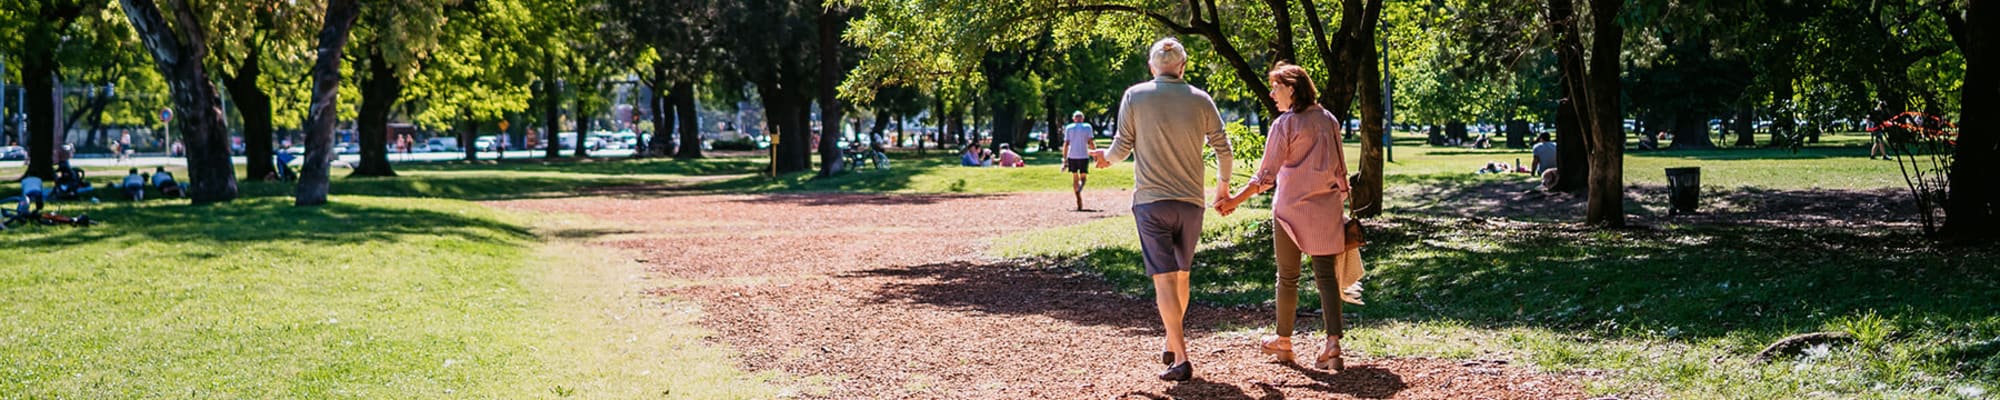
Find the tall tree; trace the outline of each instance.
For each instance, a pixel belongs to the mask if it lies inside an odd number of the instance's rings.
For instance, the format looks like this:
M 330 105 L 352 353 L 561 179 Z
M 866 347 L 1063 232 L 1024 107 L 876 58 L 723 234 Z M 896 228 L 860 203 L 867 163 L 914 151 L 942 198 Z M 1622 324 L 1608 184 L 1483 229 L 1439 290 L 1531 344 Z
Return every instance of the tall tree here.
M 1581 95 L 1578 117 L 1587 132 L 1582 138 L 1589 156 L 1589 173 L 1585 223 L 1616 228 L 1624 225 L 1622 166 L 1625 138 L 1620 101 L 1620 59 L 1624 31 L 1618 19 L 1623 7 L 1622 0 L 1588 0 L 1592 19 L 1592 31 L 1589 57 L 1586 61 L 1579 25 L 1572 0 L 1548 0 L 1548 9 L 1552 27 L 1556 27 L 1556 45 L 1567 93 Z
M 721 6 L 715 0 L 689 0 L 670 2 L 638 0 L 607 0 L 611 8 L 624 11 L 606 16 L 606 35 L 626 35 L 622 40 L 631 44 L 621 52 L 636 54 L 652 53 L 646 73 L 639 74 L 643 83 L 653 90 L 651 109 L 655 132 L 651 145 L 639 154 L 667 154 L 670 150 L 677 159 L 702 158 L 699 133 L 694 106 L 696 82 L 711 74 L 709 70 L 727 55 L 718 24 L 708 23 L 719 19 Z M 689 144 L 675 149 L 666 147 L 675 131 L 679 131 L 679 143 Z
M 170 83 L 172 99 L 179 116 L 175 119 L 186 142 L 190 183 L 188 195 L 195 204 L 232 201 L 237 195 L 235 172 L 230 157 L 230 138 L 224 122 L 219 96 L 202 62 L 208 55 L 208 31 L 191 4 L 184 2 L 171 2 L 172 22 L 153 0 L 120 0 L 121 4 L 134 29 L 143 37 L 162 76 Z
M 324 19 L 316 39 L 315 61 L 310 71 L 312 86 L 310 105 L 302 126 L 305 132 L 305 156 L 298 185 L 295 189 L 295 205 L 310 206 L 326 204 L 330 190 L 330 166 L 337 153 L 333 150 L 333 139 L 338 111 L 338 96 L 345 47 L 349 40 L 351 30 L 360 13 L 358 0 L 329 0 Z
M 103 2 L 80 0 L 6 0 L 0 21 L 17 32 L 0 33 L 0 39 L 10 39 L 6 44 L 8 48 L 27 50 L 19 55 L 19 74 L 26 93 L 25 110 L 28 120 L 28 131 L 26 143 L 30 154 L 26 175 L 52 180 L 55 176 L 54 161 L 58 127 L 56 122 L 62 119 L 57 109 L 61 95 L 58 90 L 60 64 L 56 53 L 67 40 L 65 33 L 75 28 L 86 12 L 101 7 Z
M 527 109 L 528 89 L 517 82 L 527 81 L 531 65 L 519 56 L 528 43 L 521 30 L 520 22 L 530 18 L 525 8 L 515 1 L 493 0 L 477 2 L 465 2 L 446 10 L 445 17 L 455 22 L 443 27 L 438 38 L 439 48 L 409 84 L 409 101 L 419 109 L 412 119 L 420 126 L 443 131 L 457 131 L 459 144 L 467 160 L 476 159 L 479 148 L 475 144 L 480 129 L 513 113 Z
M 841 67 L 840 55 L 842 47 L 839 36 L 846 24 L 847 14 L 840 6 L 825 4 L 823 0 L 814 0 L 813 4 L 819 10 L 816 23 L 818 44 L 818 102 L 821 113 L 821 132 L 818 145 L 820 154 L 819 177 L 827 177 L 841 170 L 840 150 L 837 145 L 843 126 L 843 107 L 837 96 L 837 84 L 844 71 Z
M 246 173 L 251 180 L 274 175 L 273 152 L 275 121 L 282 115 L 297 116 L 295 101 L 285 101 L 292 96 L 272 97 L 273 88 L 283 94 L 304 70 L 300 60 L 310 59 L 306 47 L 311 45 L 309 35 L 320 21 L 314 19 L 322 13 L 320 2 L 245 2 L 208 8 L 213 34 L 210 46 L 209 70 L 215 71 L 241 121 Z
M 1949 238 L 1971 242 L 1991 243 L 1995 238 L 2000 238 L 2000 192 L 2000 175 L 1994 172 L 1995 161 L 2000 159 L 2000 4 L 1992 0 L 1973 0 L 1965 7 L 1962 21 L 1950 16 L 1956 41 L 1965 55 L 1965 75 L 1960 94 L 1962 105 L 1961 129 L 1949 174 L 1950 191 L 1945 209 L 1946 217 L 1941 233 Z M 1945 7 L 1946 14 L 1950 14 L 1953 7 Z
M 356 84 L 361 97 L 358 107 L 356 132 L 361 149 L 359 160 L 351 175 L 383 177 L 396 175 L 387 157 L 391 132 L 387 129 L 397 105 L 401 104 L 407 85 L 430 58 L 439 45 L 439 37 L 449 18 L 444 14 L 446 7 L 458 4 L 458 0 L 373 0 L 360 10 L 352 39 L 361 58 L 348 62 L 355 70 Z

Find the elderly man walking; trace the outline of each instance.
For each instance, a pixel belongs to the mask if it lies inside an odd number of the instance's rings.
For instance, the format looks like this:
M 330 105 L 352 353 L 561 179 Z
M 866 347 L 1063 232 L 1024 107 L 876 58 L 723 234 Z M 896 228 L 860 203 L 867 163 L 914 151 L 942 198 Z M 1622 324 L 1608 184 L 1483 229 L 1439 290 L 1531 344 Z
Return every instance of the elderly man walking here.
M 1200 148 L 1205 141 L 1218 159 L 1217 200 L 1230 193 L 1232 151 L 1218 111 L 1210 95 L 1183 80 L 1188 57 L 1182 44 L 1172 37 L 1155 42 L 1149 50 L 1149 67 L 1155 79 L 1128 88 L 1121 102 L 1115 139 L 1111 149 L 1091 151 L 1100 169 L 1137 154 L 1133 208 L 1142 249 L 1144 268 L 1154 282 L 1157 307 L 1167 335 L 1161 361 L 1169 367 L 1157 377 L 1170 381 L 1189 381 L 1193 375 L 1182 323 L 1189 303 L 1191 264 L 1199 238 L 1205 206 L 1203 174 L 1206 165 Z

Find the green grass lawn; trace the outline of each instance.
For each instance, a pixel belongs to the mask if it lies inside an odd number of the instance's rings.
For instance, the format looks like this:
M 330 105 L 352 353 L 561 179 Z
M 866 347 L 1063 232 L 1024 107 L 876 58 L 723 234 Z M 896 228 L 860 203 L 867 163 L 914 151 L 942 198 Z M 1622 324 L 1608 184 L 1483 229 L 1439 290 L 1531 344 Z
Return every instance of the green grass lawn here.
M 101 204 L 57 203 L 55 211 L 88 214 L 106 224 L 86 229 L 36 228 L 0 231 L 0 343 L 0 397 L 298 397 L 409 398 L 630 397 L 759 398 L 782 395 L 757 376 L 731 369 L 725 352 L 704 343 L 689 314 L 671 299 L 637 295 L 643 268 L 618 255 L 551 232 L 603 228 L 579 217 L 505 214 L 467 201 L 568 197 L 610 185 L 658 185 L 708 192 L 802 192 L 985 193 L 1069 190 L 1054 153 L 1028 153 L 1029 168 L 967 168 L 947 149 L 921 157 L 899 151 L 890 171 L 865 170 L 816 179 L 808 172 L 772 178 L 755 175 L 769 165 L 757 158 L 399 163 L 396 178 L 352 178 L 336 169 L 331 206 L 291 208 L 289 184 L 242 182 L 242 200 L 197 208 L 181 200 L 119 201 L 107 190 Z M 1379 227 L 1370 251 L 1369 306 L 1352 308 L 1352 347 L 1361 354 L 1512 358 L 1552 371 L 1609 370 L 1593 393 L 1657 393 L 1671 397 L 1947 397 L 1975 390 L 2000 391 L 2000 281 L 1991 250 L 1937 250 L 1906 233 L 1665 225 L 1648 230 L 1597 232 L 1539 223 L 1489 223 L 1419 214 L 1428 206 L 1391 207 L 1394 223 Z M 1865 138 L 1843 134 L 1797 152 L 1775 149 L 1633 152 L 1626 159 L 1628 185 L 1660 185 L 1663 167 L 1702 166 L 1706 186 L 1723 190 L 1876 189 L 1902 186 L 1892 162 L 1863 159 Z M 1210 305 L 1263 305 L 1272 290 L 1268 211 L 1248 209 L 1230 219 L 1211 215 L 1197 272 L 1197 300 Z M 1005 257 L 1056 257 L 1098 272 L 1126 293 L 1145 294 L 1129 216 L 999 239 L 991 251 Z M 1387 170 L 1392 204 L 1415 201 L 1401 189 L 1525 183 L 1527 176 L 1476 176 L 1470 173 L 1488 161 L 1526 160 L 1526 151 L 1426 147 L 1404 135 Z M 1755 366 L 1747 358 L 1764 344 L 1788 334 L 1821 330 L 1855 331 L 1862 343 L 1802 359 Z M 1091 174 L 1094 190 L 1130 190 L 1130 162 Z M 123 174 L 121 167 L 91 169 L 100 186 Z M 16 194 L 17 185 L 0 185 L 0 198 Z M 1233 328 L 1232 335 L 1255 335 L 1254 328 Z
M 1665 186 L 1664 168 L 1693 166 L 1702 167 L 1704 186 L 1725 189 L 1747 187 L 1794 190 L 1815 189 L 1870 189 L 1902 186 L 1904 182 L 1895 162 L 1867 159 L 1866 136 L 1828 135 L 1823 142 L 1794 151 L 1780 148 L 1721 148 L 1710 150 L 1628 151 L 1625 163 L 1626 184 Z M 1061 155 L 1045 152 L 1025 154 L 1027 168 L 978 168 L 958 166 L 956 152 L 932 150 L 927 157 L 899 151 L 889 171 L 864 170 L 820 179 L 812 172 L 791 173 L 775 179 L 762 176 L 749 176 L 701 185 L 704 189 L 735 192 L 879 192 L 902 193 L 983 193 L 1069 190 L 1067 174 L 1060 171 Z M 1385 163 L 1384 172 L 1391 184 L 1421 178 L 1469 176 L 1489 162 L 1531 162 L 1527 149 L 1474 149 L 1424 146 L 1420 136 L 1399 135 L 1393 152 L 1394 162 Z M 1122 162 L 1109 169 L 1091 171 L 1093 188 L 1129 188 L 1132 178 L 1132 162 Z M 1257 160 L 1237 160 L 1236 182 L 1247 182 Z M 1349 141 L 1345 149 L 1351 171 L 1358 171 L 1360 143 Z M 1515 174 L 1520 181 L 1535 179 L 1524 174 Z M 1099 147 L 1109 146 L 1109 139 L 1099 139 Z
M 1365 280 L 1367 306 L 1349 306 L 1349 350 L 1365 355 L 1512 359 L 1550 371 L 1607 371 L 1610 377 L 1591 386 L 1592 394 L 1654 394 L 1672 398 L 1977 398 L 2000 389 L 2000 304 L 1992 301 L 2000 289 L 2000 253 L 1992 249 L 1937 249 L 1911 233 L 1670 225 L 1648 230 L 1596 231 L 1560 226 L 1402 215 L 1376 225 L 1365 253 L 1370 275 Z M 1193 276 L 1195 301 L 1209 306 L 1268 306 L 1275 284 L 1268 210 L 1246 209 L 1229 218 L 1209 213 Z M 1144 277 L 1130 216 L 1002 237 L 994 241 L 991 253 L 998 257 L 1043 259 L 1097 273 L 1128 295 L 1150 297 L 1150 281 Z M 1860 342 L 1815 355 L 1764 364 L 1749 361 L 1762 347 L 1784 336 L 1817 331 L 1852 332 Z M 1268 327 L 1221 327 L 1223 334 L 1254 338 Z M 1301 304 L 1318 304 L 1306 283 Z
M 543 235 L 541 231 L 584 224 L 558 215 L 513 215 L 460 200 L 373 196 L 356 193 L 379 189 L 389 196 L 498 198 L 508 186 L 545 194 L 573 181 L 482 177 L 492 182 L 446 188 L 423 173 L 397 180 L 342 180 L 334 203 L 320 207 L 294 208 L 273 184 L 245 183 L 248 197 L 226 204 L 197 207 L 178 201 L 61 203 L 54 206 L 67 214 L 87 213 L 104 224 L 85 229 L 34 227 L 0 232 L 0 324 L 0 397 L 40 398 L 192 397 L 197 398 L 634 398 L 764 398 L 778 395 L 761 377 L 733 370 L 724 351 L 705 344 L 688 311 L 643 293 L 642 267 L 610 251 Z

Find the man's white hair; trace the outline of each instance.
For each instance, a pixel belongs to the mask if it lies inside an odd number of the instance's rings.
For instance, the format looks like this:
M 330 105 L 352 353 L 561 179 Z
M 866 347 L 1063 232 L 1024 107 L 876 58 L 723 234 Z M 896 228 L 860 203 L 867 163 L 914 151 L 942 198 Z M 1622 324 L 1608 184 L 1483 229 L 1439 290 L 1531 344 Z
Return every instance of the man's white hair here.
M 1187 55 L 1184 46 L 1176 38 L 1168 37 L 1155 42 L 1149 50 L 1149 65 L 1161 73 L 1177 73 L 1182 71 L 1187 59 Z

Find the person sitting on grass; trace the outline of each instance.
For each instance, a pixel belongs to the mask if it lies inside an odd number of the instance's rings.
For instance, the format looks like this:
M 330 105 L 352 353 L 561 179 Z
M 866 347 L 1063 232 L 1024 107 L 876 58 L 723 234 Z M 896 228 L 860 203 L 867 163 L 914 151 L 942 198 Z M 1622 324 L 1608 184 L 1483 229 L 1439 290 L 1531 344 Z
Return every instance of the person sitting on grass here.
M 976 144 L 967 144 L 961 154 L 961 166 L 978 167 L 983 165 L 981 159 L 980 152 Z
M 1024 167 L 1025 163 L 1021 156 L 1012 150 L 1010 144 L 1003 143 L 998 146 L 1000 150 L 997 162 L 998 166 L 1003 167 Z
M 22 211 L 27 211 L 27 205 L 31 202 L 33 206 L 33 210 L 38 212 L 42 209 L 47 192 L 43 185 L 43 181 L 38 177 L 30 175 L 20 179 L 22 196 Z
M 280 148 L 275 152 L 274 156 L 276 160 L 276 168 L 273 173 L 277 181 L 290 182 L 297 178 L 289 165 L 295 158 L 290 148 L 289 142 L 281 144 Z
M 183 195 L 181 186 L 175 181 L 172 174 L 161 167 L 156 167 L 156 171 L 151 175 L 151 182 L 163 195 L 173 197 L 180 197 Z
M 146 178 L 140 174 L 136 168 L 130 168 L 120 187 L 127 198 L 133 201 L 139 201 L 143 200 L 145 189 Z
M 91 184 L 86 180 L 84 171 L 79 168 L 65 167 L 59 169 L 55 185 L 54 197 L 58 199 L 71 199 L 80 198 L 94 190 Z

